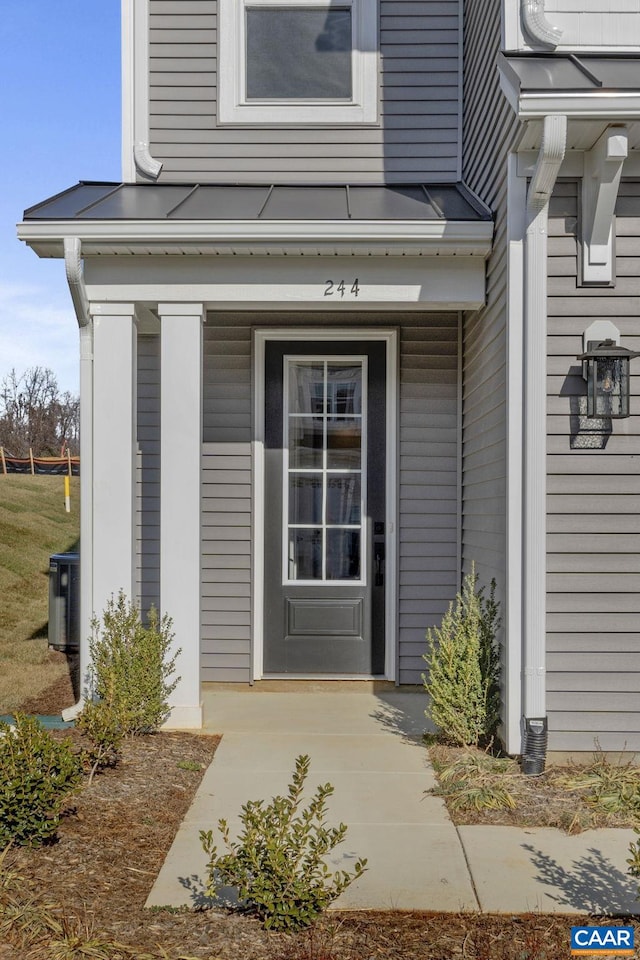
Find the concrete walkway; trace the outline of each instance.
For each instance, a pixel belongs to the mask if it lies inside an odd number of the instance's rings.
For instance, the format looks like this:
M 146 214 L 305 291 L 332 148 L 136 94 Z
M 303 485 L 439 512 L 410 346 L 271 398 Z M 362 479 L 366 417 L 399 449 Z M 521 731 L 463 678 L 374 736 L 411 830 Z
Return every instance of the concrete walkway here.
M 245 801 L 286 793 L 297 755 L 308 754 L 312 760 L 307 792 L 313 793 L 318 783 L 331 782 L 336 791 L 329 801 L 329 820 L 348 824 L 347 840 L 334 851 L 332 868 L 349 868 L 358 857 L 368 857 L 368 871 L 336 901 L 335 908 L 510 912 L 587 912 L 640 913 L 635 884 L 627 877 L 625 860 L 633 831 L 600 829 L 569 838 L 557 830 L 475 826 L 456 828 L 450 821 L 442 800 L 427 793 L 435 780 L 420 738 L 426 727 L 423 694 L 398 692 L 218 692 L 206 695 L 205 728 L 224 736 L 165 861 L 146 906 L 191 906 L 207 904 L 204 888 L 206 858 L 199 840 L 199 830 L 215 829 L 218 819 L 225 816 L 233 833 L 239 829 L 238 812 Z

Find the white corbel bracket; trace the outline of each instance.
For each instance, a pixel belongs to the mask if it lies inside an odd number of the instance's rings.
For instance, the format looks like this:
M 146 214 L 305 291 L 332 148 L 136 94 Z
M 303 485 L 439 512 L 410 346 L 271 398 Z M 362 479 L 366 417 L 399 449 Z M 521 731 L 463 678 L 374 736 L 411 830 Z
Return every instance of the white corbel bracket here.
M 527 202 L 529 211 L 534 214 L 548 204 L 566 152 L 567 128 L 567 116 L 552 114 L 544 117 L 542 139 L 537 161 L 533 173 L 528 191 Z
M 614 261 L 613 224 L 614 212 L 624 161 L 628 155 L 628 129 L 624 126 L 609 126 L 592 148 L 585 153 L 582 190 L 581 229 L 582 259 L 582 282 L 608 284 L 613 282 L 614 274 L 613 265 Z
M 64 242 L 64 257 L 66 274 L 71 296 L 79 326 L 83 327 L 89 324 L 90 320 L 89 303 L 85 287 L 82 254 L 82 245 L 79 237 L 65 237 Z
M 521 0 L 521 9 L 522 21 L 525 32 L 535 44 L 554 49 L 559 44 L 562 37 L 562 31 L 559 27 L 551 25 L 546 18 L 544 6 L 544 0 Z

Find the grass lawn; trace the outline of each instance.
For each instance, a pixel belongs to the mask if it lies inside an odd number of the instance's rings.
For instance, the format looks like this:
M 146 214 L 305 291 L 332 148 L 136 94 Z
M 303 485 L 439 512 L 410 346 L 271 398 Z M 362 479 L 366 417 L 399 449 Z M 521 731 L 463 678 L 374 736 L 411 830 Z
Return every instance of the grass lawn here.
M 50 555 L 77 548 L 79 533 L 79 478 L 71 478 L 71 512 L 66 514 L 64 503 L 64 482 L 62 476 L 0 475 L 0 714 L 12 712 L 26 699 L 37 695 L 67 672 L 66 664 L 59 658 L 50 658 L 47 642 L 48 608 L 48 571 Z

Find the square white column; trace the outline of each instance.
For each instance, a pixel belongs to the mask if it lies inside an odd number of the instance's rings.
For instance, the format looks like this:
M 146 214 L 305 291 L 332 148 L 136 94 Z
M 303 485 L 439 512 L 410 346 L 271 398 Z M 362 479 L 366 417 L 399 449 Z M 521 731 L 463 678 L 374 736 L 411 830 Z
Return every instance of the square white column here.
M 203 305 L 199 303 L 159 305 L 161 328 L 161 455 L 160 612 L 172 617 L 176 648 L 181 648 L 176 670 L 181 679 L 171 698 L 172 712 L 168 726 L 198 729 L 202 724 L 200 685 L 200 539 L 202 412 L 202 339 Z
M 137 335 L 134 304 L 130 303 L 94 303 L 90 305 L 93 318 L 93 512 L 92 548 L 93 566 L 93 612 L 99 620 L 107 601 L 121 589 L 131 601 L 136 599 L 135 512 L 136 472 L 136 350 Z

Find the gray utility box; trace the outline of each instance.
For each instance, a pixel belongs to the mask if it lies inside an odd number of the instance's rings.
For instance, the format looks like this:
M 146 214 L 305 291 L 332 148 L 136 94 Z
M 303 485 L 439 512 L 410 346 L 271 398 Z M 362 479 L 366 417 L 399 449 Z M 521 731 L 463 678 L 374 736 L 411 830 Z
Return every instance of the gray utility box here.
M 50 556 L 49 575 L 49 608 L 48 643 L 50 648 L 64 652 L 76 652 L 79 648 L 79 630 L 80 580 L 79 553 L 63 553 Z

